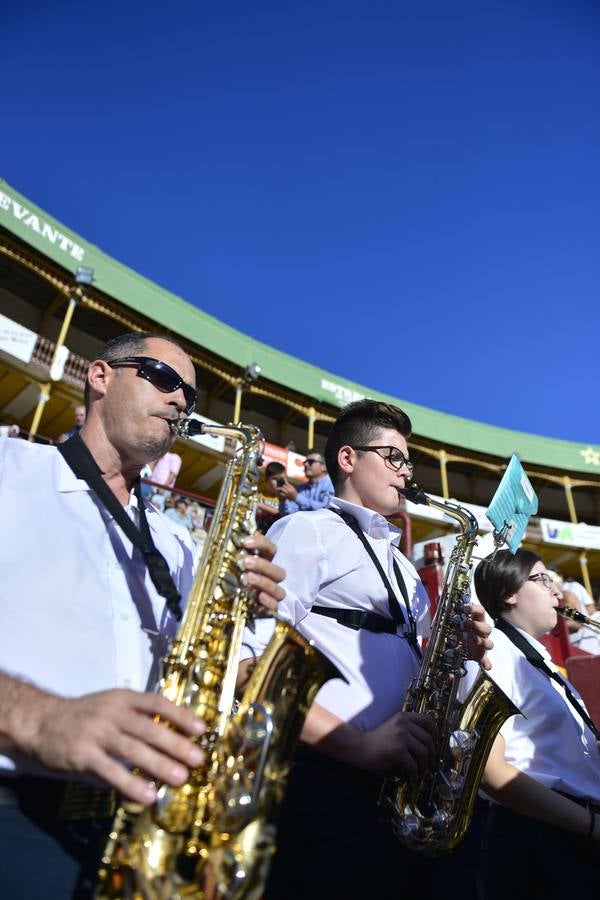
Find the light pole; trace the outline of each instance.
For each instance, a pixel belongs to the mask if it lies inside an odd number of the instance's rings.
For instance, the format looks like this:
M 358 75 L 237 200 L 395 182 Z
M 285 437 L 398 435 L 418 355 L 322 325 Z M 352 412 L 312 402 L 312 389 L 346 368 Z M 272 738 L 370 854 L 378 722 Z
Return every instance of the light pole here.
M 244 388 L 257 381 L 261 374 L 262 370 L 259 364 L 254 362 L 246 366 L 242 377 L 236 382 L 235 391 L 235 400 L 233 418 L 233 423 L 238 424 L 240 420 L 242 396 Z

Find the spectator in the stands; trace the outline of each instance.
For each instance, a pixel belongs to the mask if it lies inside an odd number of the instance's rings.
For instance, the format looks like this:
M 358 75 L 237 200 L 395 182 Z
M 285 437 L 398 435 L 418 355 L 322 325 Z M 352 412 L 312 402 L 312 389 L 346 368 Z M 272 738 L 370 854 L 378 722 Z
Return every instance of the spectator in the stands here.
M 280 514 L 280 508 L 282 503 L 277 494 L 278 488 L 285 483 L 286 469 L 282 463 L 272 461 L 267 464 L 264 474 L 265 482 L 265 490 L 259 493 L 256 518 L 258 530 L 264 534 Z
M 85 423 L 86 415 L 86 409 L 84 405 L 77 405 L 74 409 L 74 424 L 72 428 L 65 433 L 61 434 L 57 440 L 57 442 L 61 443 L 67 440 L 75 434 L 79 433 Z
M 177 454 L 172 452 L 168 452 L 161 457 L 154 465 L 152 471 L 152 481 L 169 488 L 174 487 L 182 465 L 182 458 Z
M 194 526 L 192 519 L 188 511 L 187 501 L 182 497 L 177 497 L 175 500 L 175 505 L 165 510 L 165 515 L 189 530 L 192 530 Z
M 562 587 L 564 605 L 569 606 L 586 616 L 591 617 L 597 612 L 593 599 L 582 584 L 577 581 L 572 576 L 568 575 L 563 578 Z M 600 643 L 597 632 L 582 624 L 567 620 L 566 624 L 569 632 L 569 639 L 572 644 L 582 650 L 595 654 L 600 653 Z
M 280 515 L 286 515 L 300 510 L 305 511 L 315 510 L 327 507 L 334 493 L 334 487 L 328 474 L 323 454 L 311 448 L 308 452 L 303 464 L 305 473 L 308 480 L 297 488 L 286 480 L 283 484 L 277 487 L 277 496 L 281 499 Z

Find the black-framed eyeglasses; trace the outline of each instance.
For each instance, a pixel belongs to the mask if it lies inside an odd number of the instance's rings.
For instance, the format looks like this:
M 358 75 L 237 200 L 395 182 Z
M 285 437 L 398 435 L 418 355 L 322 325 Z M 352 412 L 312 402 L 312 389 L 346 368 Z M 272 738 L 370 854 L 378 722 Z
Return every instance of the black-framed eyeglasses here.
M 322 459 L 317 459 L 312 458 L 308 459 L 304 459 L 303 465 L 311 465 L 315 463 L 318 463 L 323 464 Z
M 393 446 L 386 445 L 380 446 L 369 446 L 365 445 L 361 446 L 356 445 L 351 448 L 358 451 L 375 451 L 387 462 L 396 470 L 406 467 L 409 477 L 412 478 L 414 467 L 413 463 L 408 459 L 404 455 L 399 449 Z
M 142 356 L 133 356 L 106 361 L 111 368 L 126 367 L 137 367 L 137 376 L 148 380 L 155 388 L 164 393 L 171 393 L 181 388 L 186 401 L 186 414 L 190 415 L 194 410 L 198 395 L 196 389 L 184 381 L 174 369 L 165 363 L 154 358 Z
M 555 585 L 555 584 L 551 577 L 546 573 L 536 573 L 535 575 L 529 576 L 527 580 L 530 581 L 539 582 L 545 589 L 551 590 Z

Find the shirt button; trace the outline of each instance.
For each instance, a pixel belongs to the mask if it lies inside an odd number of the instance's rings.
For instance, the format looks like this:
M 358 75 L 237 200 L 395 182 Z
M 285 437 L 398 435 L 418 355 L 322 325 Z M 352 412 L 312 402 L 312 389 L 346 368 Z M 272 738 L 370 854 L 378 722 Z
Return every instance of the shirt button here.
M 124 613 L 124 612 L 119 615 L 121 615 L 121 619 L 126 622 L 127 620 L 128 622 L 130 617 L 128 613 Z

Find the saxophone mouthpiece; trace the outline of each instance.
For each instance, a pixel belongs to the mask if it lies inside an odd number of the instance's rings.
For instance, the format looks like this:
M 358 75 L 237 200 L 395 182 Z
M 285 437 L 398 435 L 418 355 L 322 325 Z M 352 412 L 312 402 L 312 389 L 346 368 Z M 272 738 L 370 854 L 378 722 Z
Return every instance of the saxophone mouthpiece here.
M 171 430 L 177 437 L 186 438 L 192 437 L 204 433 L 206 429 L 205 424 L 197 419 L 191 419 L 187 419 L 179 420 L 175 420 L 169 423 Z
M 420 488 L 418 484 L 414 483 L 412 485 L 398 490 L 406 499 L 416 504 L 425 505 L 429 505 L 429 499 L 425 492 Z

